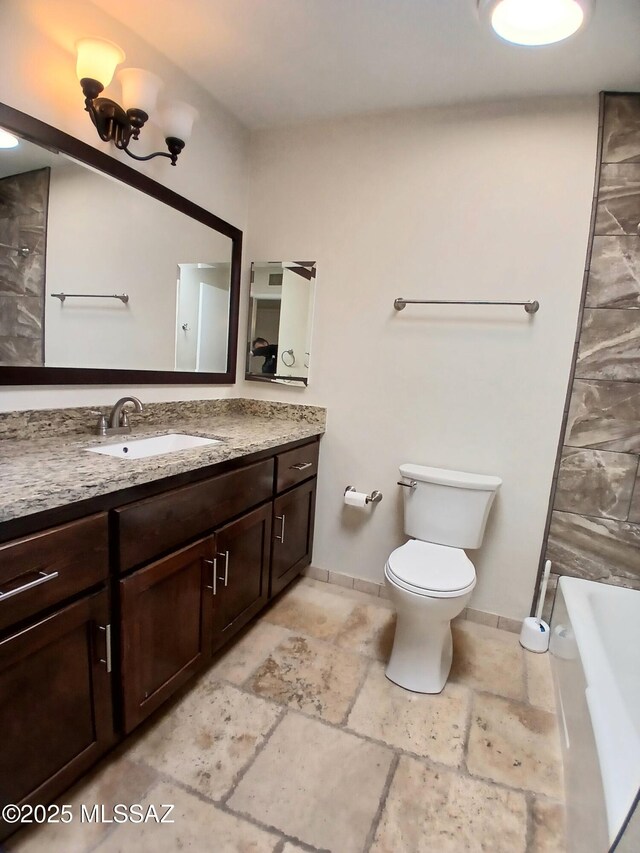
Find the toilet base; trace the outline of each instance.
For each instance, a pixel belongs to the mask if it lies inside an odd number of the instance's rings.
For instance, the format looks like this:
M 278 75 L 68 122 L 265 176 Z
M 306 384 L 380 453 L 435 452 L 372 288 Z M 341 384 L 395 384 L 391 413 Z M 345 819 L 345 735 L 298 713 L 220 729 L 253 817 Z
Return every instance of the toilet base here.
M 397 611 L 397 622 L 392 651 L 385 673 L 388 679 L 400 686 L 413 692 L 432 694 L 440 693 L 445 685 L 451 668 L 453 651 L 451 620 L 461 613 L 471 597 L 472 590 L 456 598 L 434 598 L 416 594 L 398 587 L 385 577 L 387 588 Z

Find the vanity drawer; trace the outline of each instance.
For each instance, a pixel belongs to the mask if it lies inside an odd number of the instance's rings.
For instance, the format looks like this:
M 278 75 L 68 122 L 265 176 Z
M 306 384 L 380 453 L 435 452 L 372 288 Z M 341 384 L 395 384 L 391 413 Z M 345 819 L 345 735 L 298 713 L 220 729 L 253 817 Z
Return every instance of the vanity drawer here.
M 108 576 L 108 526 L 105 512 L 87 518 L 0 545 L 0 631 L 100 582 Z
M 319 448 L 319 441 L 314 442 L 276 456 L 277 493 L 279 493 L 312 477 L 317 475 Z
M 122 572 L 150 560 L 207 532 L 256 505 L 272 497 L 274 461 L 270 459 L 147 499 L 130 504 L 115 511 L 118 530 L 119 567 Z

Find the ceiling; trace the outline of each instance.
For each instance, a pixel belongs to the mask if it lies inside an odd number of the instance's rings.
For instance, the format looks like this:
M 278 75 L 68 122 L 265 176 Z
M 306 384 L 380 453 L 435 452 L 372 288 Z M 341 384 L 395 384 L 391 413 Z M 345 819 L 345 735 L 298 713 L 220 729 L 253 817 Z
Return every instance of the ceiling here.
M 539 48 L 516 47 L 502 42 L 477 21 L 476 0 L 180 0 L 94 0 L 96 4 L 143 37 L 219 100 L 248 127 L 256 128 L 388 109 L 551 95 L 593 94 L 601 90 L 640 91 L 640 0 L 597 0 L 595 13 L 587 29 L 566 42 Z

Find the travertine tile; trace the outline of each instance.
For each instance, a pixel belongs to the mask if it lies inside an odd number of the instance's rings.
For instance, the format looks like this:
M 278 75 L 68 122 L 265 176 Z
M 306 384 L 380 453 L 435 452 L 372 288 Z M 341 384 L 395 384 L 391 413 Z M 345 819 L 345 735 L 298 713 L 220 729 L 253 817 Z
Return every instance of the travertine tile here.
M 375 662 L 371 667 L 361 691 L 347 721 L 347 726 L 354 731 L 399 748 L 450 766 L 457 766 L 462 762 L 466 723 L 471 693 L 465 687 L 449 682 L 441 694 L 435 695 L 412 693 L 394 684 L 385 677 L 383 664 Z
M 532 836 L 529 853 L 566 853 L 567 848 L 565 822 L 565 810 L 562 804 L 539 797 L 535 797 L 532 806 Z
M 129 804 L 143 802 L 146 792 L 157 782 L 157 774 L 152 770 L 132 762 L 119 754 L 102 762 L 97 768 L 59 798 L 58 803 L 71 805 L 74 820 L 70 823 L 53 823 L 31 828 L 19 833 L 4 845 L 8 853 L 40 853 L 45 850 L 49 853 L 81 853 L 92 848 L 104 838 L 111 828 L 109 823 L 81 822 L 81 806 L 85 806 L 90 814 L 94 805 L 104 806 L 105 816 L 112 816 L 114 804 Z
M 329 575 L 328 580 L 329 583 L 348 588 L 353 588 L 354 584 L 354 578 L 341 573 L 329 571 Z
M 390 655 L 393 643 L 396 619 L 395 614 L 387 608 L 381 607 L 377 604 L 371 605 L 356 605 L 340 630 L 335 640 L 336 644 L 345 649 L 377 659 L 387 661 Z
M 545 711 L 495 696 L 477 693 L 474 700 L 466 766 L 472 774 L 514 787 L 526 789 L 557 798 L 562 796 L 561 763 L 556 717 Z
M 453 660 L 450 680 L 472 688 L 496 693 L 506 697 L 521 700 L 525 698 L 522 650 L 515 635 L 509 632 L 466 621 L 455 624 L 452 628 L 454 643 Z
M 375 596 L 379 595 L 380 584 L 375 582 L 357 578 L 354 578 L 353 585 L 353 589 Z
M 498 615 L 479 610 L 472 608 L 466 608 L 466 620 L 472 622 L 494 628 L 497 628 L 498 619 Z
M 588 380 L 576 379 L 573 386 L 567 425 L 565 444 L 576 447 L 594 447 L 615 451 L 640 453 L 640 383 Z
M 392 759 L 391 751 L 350 734 L 296 714 L 288 714 L 272 735 L 269 741 L 241 781 L 229 801 L 230 808 L 253 817 L 295 838 L 319 848 L 337 853 L 361 853 L 377 809 Z
M 286 842 L 282 850 L 282 853 L 307 853 L 307 848 L 304 848 L 290 842 Z
M 130 759 L 141 761 L 214 799 L 222 797 L 229 789 L 236 775 L 251 758 L 280 713 L 280 709 L 271 703 L 265 702 L 211 678 L 200 682 L 175 709 L 151 725 L 129 753 Z
M 630 507 L 628 521 L 635 523 L 640 523 L 640 467 L 636 476 L 635 484 Z
M 460 853 L 464 851 L 491 851 L 495 853 L 524 853 L 526 846 L 527 819 L 525 798 L 523 794 L 502 789 L 490 784 L 439 768 L 435 769 L 414 758 L 402 756 L 394 777 L 370 853 Z
M 553 713 L 556 711 L 553 677 L 551 667 L 550 656 L 546 653 L 540 654 L 524 651 L 528 702 L 532 705 Z
M 394 609 L 390 601 L 383 600 L 380 594 L 377 596 L 354 589 L 356 588 L 342 586 L 335 584 L 324 584 L 310 578 L 302 578 L 297 587 L 309 586 L 348 601 L 375 604 Z
M 299 582 L 282 596 L 265 614 L 263 618 L 280 626 L 321 639 L 331 639 L 336 635 L 350 614 L 353 608 L 353 603 L 332 592 L 331 585 L 309 580 Z
M 245 681 L 280 643 L 290 637 L 292 632 L 280 626 L 260 620 L 251 625 L 241 638 L 235 640 L 216 661 L 210 670 L 211 674 L 240 686 Z
M 553 511 L 546 556 L 552 560 L 555 569 L 561 573 L 593 580 L 600 580 L 640 588 L 640 525 L 632 524 L 614 520 L 585 517 L 576 514 Z
M 328 582 L 328 577 L 329 573 L 328 570 L 310 566 L 303 571 L 304 576 L 323 582 Z
M 609 308 L 640 308 L 640 236 L 601 236 L 594 238 L 586 296 L 586 306 L 592 308 L 604 307 Z
M 522 620 L 503 616 L 498 616 L 498 629 L 509 633 L 518 634 L 520 633 L 522 625 Z
M 585 308 L 575 371 L 575 377 L 602 380 L 627 380 L 636 381 L 640 379 L 640 326 L 636 309 L 597 309 Z M 640 211 L 640 193 L 638 199 Z
M 268 657 L 249 680 L 247 685 L 256 695 L 268 698 L 334 723 L 340 723 L 351 704 L 364 674 L 367 664 L 366 659 L 326 643 L 294 635 L 279 645 Z
M 563 511 L 622 520 L 627 519 L 638 463 L 637 457 L 631 454 L 599 450 L 563 447 L 554 504 L 554 508 Z
M 157 823 L 153 821 L 135 824 L 120 824 L 115 830 L 97 849 L 102 853 L 129 853 L 133 850 L 143 853 L 173 853 L 178 850 L 206 851 L 213 850 L 217 853 L 266 853 L 273 850 L 279 840 L 279 836 L 265 831 L 244 820 L 229 814 L 167 782 L 161 782 L 151 790 L 142 804 L 145 809 L 152 805 L 156 808 L 159 815 L 164 815 L 167 811 L 163 804 L 175 806 L 168 816 L 174 823 Z

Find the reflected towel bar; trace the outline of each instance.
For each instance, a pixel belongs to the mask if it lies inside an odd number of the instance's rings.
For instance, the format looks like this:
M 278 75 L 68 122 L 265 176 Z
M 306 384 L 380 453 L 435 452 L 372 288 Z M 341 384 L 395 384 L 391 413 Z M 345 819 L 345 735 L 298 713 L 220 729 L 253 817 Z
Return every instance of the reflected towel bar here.
M 66 294 L 62 292 L 60 293 L 50 293 L 51 296 L 59 299 L 63 304 L 66 298 L 114 298 L 119 300 L 126 304 L 129 302 L 129 297 L 127 293 L 119 294 L 90 294 L 72 293 Z
M 462 301 L 444 300 L 412 300 L 399 297 L 394 300 L 394 308 L 398 311 L 403 310 L 407 304 L 423 304 L 456 305 L 507 305 L 524 306 L 525 312 L 529 314 L 535 314 L 539 309 L 539 302 L 536 300 L 514 302 L 506 301 L 494 301 L 466 300 Z
M 14 251 L 19 255 L 24 258 L 28 257 L 30 253 L 30 249 L 26 246 L 16 246 L 0 242 L 0 247 L 8 249 Z

